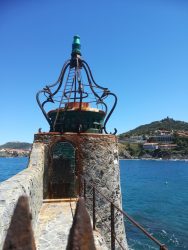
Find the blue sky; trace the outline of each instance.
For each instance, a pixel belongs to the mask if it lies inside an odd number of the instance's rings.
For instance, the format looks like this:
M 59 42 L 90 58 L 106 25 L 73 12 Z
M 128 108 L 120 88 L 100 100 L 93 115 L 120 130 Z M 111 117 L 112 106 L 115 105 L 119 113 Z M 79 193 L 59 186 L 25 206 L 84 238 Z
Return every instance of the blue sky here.
M 47 84 L 55 82 L 58 77 L 64 61 L 70 58 L 72 38 L 75 34 L 80 34 L 83 58 L 89 63 L 96 81 L 101 85 L 107 87 L 118 96 L 118 105 L 110 121 L 108 129 L 112 131 L 115 126 L 119 133 L 132 129 L 139 125 L 162 119 L 168 116 L 178 120 L 188 121 L 188 2 L 184 0 L 102 0 L 90 1 L 82 0 L 78 1 L 74 0 L 23 0 L 0 0 L 0 84 L 1 88 L 0 107 L 1 112 L 0 135 L 0 144 L 15 140 L 32 142 L 34 133 L 41 127 L 43 131 L 48 131 L 49 127 L 35 100 L 36 92 L 41 89 Z

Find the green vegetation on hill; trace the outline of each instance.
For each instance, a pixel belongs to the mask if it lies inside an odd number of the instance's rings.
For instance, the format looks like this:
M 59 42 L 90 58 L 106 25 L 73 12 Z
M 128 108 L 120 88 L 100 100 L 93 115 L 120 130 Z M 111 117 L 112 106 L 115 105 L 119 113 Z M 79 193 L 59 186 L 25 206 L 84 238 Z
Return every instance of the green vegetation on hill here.
M 143 148 L 141 143 L 135 143 L 123 142 L 119 143 L 119 156 L 123 158 L 154 158 L 173 159 L 188 159 L 188 138 L 176 138 L 174 141 L 174 142 L 177 146 L 175 148 L 169 149 L 160 149 L 160 148 L 153 150 L 147 150 Z
M 188 123 L 186 122 L 181 121 L 177 121 L 171 118 L 168 117 L 160 121 L 155 121 L 149 124 L 142 125 L 136 128 L 125 133 L 119 135 L 119 137 L 120 139 L 124 137 L 134 136 L 143 135 L 149 135 L 153 134 L 156 130 L 164 130 L 173 131 L 171 130 L 178 131 L 188 131 Z
M 156 121 L 149 124 L 143 125 L 136 128 L 125 133 L 119 135 L 119 153 L 121 157 L 126 158 L 163 158 L 168 159 L 172 158 L 176 159 L 183 159 L 188 158 L 188 123 L 181 121 L 176 121 L 168 117 L 160 121 Z M 153 136 L 161 136 L 161 132 L 163 132 L 162 135 L 166 136 L 164 132 L 168 135 L 172 136 L 171 142 L 168 144 L 172 144 L 172 147 L 164 148 L 162 144 L 169 143 L 164 141 L 157 141 L 159 147 L 155 149 L 144 149 L 143 144 L 147 142 L 157 142 L 153 140 Z
M 0 149 L 4 148 L 17 149 L 23 149 L 28 150 L 30 149 L 32 145 L 31 143 L 21 142 L 8 142 L 2 145 L 0 145 Z

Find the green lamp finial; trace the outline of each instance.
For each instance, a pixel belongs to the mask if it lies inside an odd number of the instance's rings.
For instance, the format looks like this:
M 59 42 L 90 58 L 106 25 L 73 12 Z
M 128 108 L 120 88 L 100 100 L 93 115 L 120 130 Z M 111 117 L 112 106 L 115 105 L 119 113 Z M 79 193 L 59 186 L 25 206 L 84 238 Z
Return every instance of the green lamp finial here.
M 81 50 L 80 37 L 77 35 L 75 35 L 73 39 L 72 50 L 72 55 L 76 54 L 81 55 Z

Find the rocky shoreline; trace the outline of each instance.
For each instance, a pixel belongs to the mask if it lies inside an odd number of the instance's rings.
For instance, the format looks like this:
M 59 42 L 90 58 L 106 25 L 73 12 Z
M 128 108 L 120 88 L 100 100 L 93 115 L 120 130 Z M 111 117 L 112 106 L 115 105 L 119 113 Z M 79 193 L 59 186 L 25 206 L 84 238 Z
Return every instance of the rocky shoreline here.
M 159 159 L 166 160 L 187 160 L 188 158 L 188 151 L 186 150 L 167 150 L 169 149 L 163 150 L 159 149 L 153 150 L 148 150 L 144 152 L 143 150 L 138 147 L 137 146 L 137 151 L 135 150 L 136 151 L 131 150 L 133 149 L 127 150 L 125 146 L 121 144 L 119 144 L 119 157 L 122 159 L 140 159 L 157 160 L 161 160 Z

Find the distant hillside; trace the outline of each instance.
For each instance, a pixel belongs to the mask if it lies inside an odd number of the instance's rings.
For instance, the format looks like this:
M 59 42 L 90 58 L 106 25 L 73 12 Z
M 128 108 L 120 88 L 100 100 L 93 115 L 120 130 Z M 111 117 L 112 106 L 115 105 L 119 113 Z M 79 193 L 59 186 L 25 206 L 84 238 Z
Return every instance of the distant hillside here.
M 125 133 L 119 135 L 120 138 L 127 136 L 142 135 L 147 135 L 152 134 L 157 130 L 165 130 L 172 131 L 170 130 L 179 131 L 181 130 L 188 131 L 188 123 L 186 122 L 173 120 L 173 119 L 168 117 L 160 121 L 155 121 L 149 124 L 142 125 L 136 128 Z
M 27 150 L 31 148 L 32 144 L 31 143 L 21 142 L 8 142 L 2 145 L 0 145 L 0 149 L 5 148 L 19 149 L 23 149 Z

